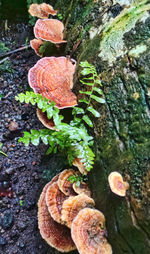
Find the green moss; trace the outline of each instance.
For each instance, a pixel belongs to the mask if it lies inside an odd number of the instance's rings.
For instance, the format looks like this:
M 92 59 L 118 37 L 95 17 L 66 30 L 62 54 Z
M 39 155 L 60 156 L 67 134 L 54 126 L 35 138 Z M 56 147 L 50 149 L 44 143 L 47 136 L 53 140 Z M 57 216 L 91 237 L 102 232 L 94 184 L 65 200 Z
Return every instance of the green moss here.
M 141 54 L 146 51 L 147 48 L 146 45 L 142 44 L 140 45 L 138 45 L 134 48 L 129 51 L 129 56 L 135 57 L 136 58 L 140 56 L 140 54 Z
M 147 11 L 150 10 L 150 4 L 147 4 L 149 0 L 145 0 L 141 1 L 136 1 L 136 3 L 129 8 L 124 9 L 113 21 L 111 20 L 107 25 L 103 32 L 102 39 L 100 43 L 100 52 L 99 57 L 102 57 L 103 60 L 106 60 L 111 64 L 115 61 L 117 57 L 122 56 L 126 53 L 126 51 L 123 39 L 124 34 L 128 32 L 133 28 L 134 28 L 137 21 L 141 21 L 145 17 L 147 17 Z

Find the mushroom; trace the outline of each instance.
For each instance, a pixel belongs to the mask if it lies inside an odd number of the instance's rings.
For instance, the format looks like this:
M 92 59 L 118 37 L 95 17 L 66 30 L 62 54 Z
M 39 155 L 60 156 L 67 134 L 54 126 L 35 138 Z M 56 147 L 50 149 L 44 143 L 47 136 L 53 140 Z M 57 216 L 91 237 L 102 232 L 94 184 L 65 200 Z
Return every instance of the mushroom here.
M 61 213 L 61 218 L 62 222 L 68 226 L 70 229 L 71 227 L 72 222 L 80 210 L 86 207 L 94 207 L 95 203 L 93 199 L 84 194 L 79 194 L 81 195 L 73 196 L 72 196 L 67 199 L 63 202 Z
M 45 186 L 38 202 L 38 225 L 42 238 L 51 246 L 62 252 L 68 252 L 75 249 L 76 248 L 72 240 L 70 233 L 70 231 L 66 226 L 59 224 L 53 220 L 48 210 L 48 208 L 46 204 L 46 200 L 45 197 L 48 187 L 53 183 L 57 181 L 58 177 L 57 175 L 54 179 Z
M 77 105 L 77 98 L 75 94 L 70 90 L 73 86 L 73 75 L 75 71 L 76 63 L 73 59 L 69 59 L 65 57 L 45 57 L 41 59 L 29 70 L 28 75 L 28 80 L 29 84 L 33 89 L 35 93 L 39 93 L 44 97 L 45 97 L 51 101 L 53 101 L 56 103 L 56 107 L 61 108 L 73 107 L 73 106 Z
M 76 175 L 76 171 L 75 171 L 71 169 L 67 169 L 61 172 L 59 177 L 58 180 L 58 185 L 60 190 L 67 196 L 75 196 L 76 194 L 72 187 L 72 183 L 69 181 L 68 180 L 69 177 L 75 175 Z
M 108 177 L 108 180 L 111 191 L 116 194 L 123 197 L 126 196 L 126 191 L 129 187 L 129 184 L 123 180 L 123 178 L 121 174 L 117 172 L 111 172 Z
M 44 114 L 41 109 L 37 108 L 36 113 L 38 118 L 45 127 L 52 130 L 58 131 L 55 127 L 55 125 L 52 119 L 48 119 L 47 116 L 47 115 L 44 111 Z
M 87 171 L 83 163 L 82 163 L 80 158 L 75 158 L 73 162 L 73 165 L 77 167 L 81 173 L 81 174 L 86 175 L 87 175 L 88 172 Z
M 53 9 L 53 7 L 51 5 L 44 3 L 40 4 L 31 4 L 28 11 L 31 16 L 34 16 L 40 18 L 48 18 L 49 14 L 53 15 L 53 16 L 57 14 L 57 11 Z
M 54 19 L 38 19 L 34 27 L 34 34 L 36 38 L 46 41 L 50 41 L 50 42 L 58 44 L 63 43 L 67 43 L 65 42 L 67 41 L 63 40 L 63 36 L 64 26 L 62 22 L 58 20 Z
M 112 249 L 105 236 L 106 235 L 105 222 L 105 218 L 103 214 L 99 211 L 95 209 L 87 208 L 83 208 L 85 209 L 80 210 L 76 217 L 75 218 L 72 223 L 71 230 L 71 232 L 72 238 L 80 254 L 112 254 Z
M 83 193 L 90 197 L 91 197 L 91 192 L 88 186 L 85 182 L 80 182 L 79 186 L 75 181 L 75 184 L 74 182 L 72 186 L 74 190 L 77 194 L 82 194 Z
M 47 189 L 46 194 L 46 202 L 48 209 L 48 210 L 51 215 L 53 219 L 59 223 L 61 223 L 61 213 L 62 205 L 65 199 L 67 198 L 65 194 L 60 191 L 58 186 L 57 182 L 54 182 L 54 183 L 50 185 Z
M 34 39 L 30 41 L 31 48 L 33 48 L 35 52 L 38 56 L 42 57 L 42 56 L 39 51 L 40 46 L 44 43 L 42 40 L 38 39 Z

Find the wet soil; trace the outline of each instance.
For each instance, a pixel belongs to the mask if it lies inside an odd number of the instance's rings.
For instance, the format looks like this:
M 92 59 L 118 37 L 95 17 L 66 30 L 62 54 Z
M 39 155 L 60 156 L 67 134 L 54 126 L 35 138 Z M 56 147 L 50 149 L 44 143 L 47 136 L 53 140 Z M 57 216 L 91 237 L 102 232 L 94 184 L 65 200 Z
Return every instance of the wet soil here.
M 37 254 L 60 253 L 47 245 L 45 241 L 41 237 L 38 229 L 37 214 L 37 203 L 43 188 L 48 181 L 50 179 L 62 169 L 63 164 L 57 156 L 45 157 L 46 145 L 40 144 L 37 148 L 30 144 L 28 148 L 18 142 L 19 137 L 23 135 L 23 131 L 33 129 L 44 128 L 38 120 L 36 116 L 36 108 L 30 105 L 20 104 L 15 101 L 15 95 L 21 92 L 24 92 L 29 89 L 27 78 L 28 70 L 36 63 L 39 58 L 32 49 L 29 49 L 24 51 L 11 55 L 9 59 L 9 64 L 5 71 L 0 73 L 0 92 L 1 96 L 0 105 L 0 142 L 1 146 L 0 150 L 7 154 L 7 156 L 0 154 L 0 240 L 0 254 Z M 9 31 L 2 31 L 2 36 L 1 40 L 5 42 L 6 46 L 12 49 L 17 48 L 22 45 L 25 40 L 26 36 L 33 38 L 32 29 L 26 24 L 24 23 L 17 26 L 9 26 Z M 16 35 L 10 31 L 16 28 Z

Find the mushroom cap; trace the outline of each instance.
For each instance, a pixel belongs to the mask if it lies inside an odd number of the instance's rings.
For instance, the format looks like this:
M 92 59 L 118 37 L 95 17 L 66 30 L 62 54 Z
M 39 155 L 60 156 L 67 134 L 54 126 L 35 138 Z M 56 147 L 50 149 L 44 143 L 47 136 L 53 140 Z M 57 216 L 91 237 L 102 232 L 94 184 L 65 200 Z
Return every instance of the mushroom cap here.
M 81 195 L 73 196 L 72 196 L 67 199 L 63 202 L 61 214 L 61 218 L 62 222 L 68 226 L 70 229 L 71 227 L 72 222 L 80 210 L 86 207 L 94 207 L 95 203 L 93 199 L 84 194 L 79 194 Z
M 33 16 L 40 18 L 48 18 L 49 14 L 53 15 L 53 16 L 57 14 L 57 11 L 53 9 L 53 7 L 51 5 L 44 3 L 40 4 L 31 4 L 28 11 L 32 17 Z
M 58 131 L 55 127 L 55 125 L 52 119 L 48 119 L 47 116 L 47 115 L 44 111 L 44 114 L 41 109 L 37 108 L 36 113 L 38 118 L 45 127 L 52 130 Z
M 80 254 L 103 254 L 103 253 L 107 254 L 111 254 L 112 252 L 111 246 L 108 243 L 106 239 L 104 234 L 105 226 L 105 218 L 103 214 L 99 211 L 95 209 L 87 208 L 85 208 L 81 210 L 80 211 L 72 222 L 71 231 L 72 238 Z
M 88 196 L 91 197 L 91 192 L 88 186 L 85 182 L 80 182 L 80 183 L 79 187 L 76 182 L 75 183 L 74 182 L 72 186 L 74 190 L 77 194 L 82 194 L 83 193 Z
M 63 36 L 64 26 L 62 22 L 58 20 L 54 19 L 38 19 L 34 27 L 34 34 L 36 38 L 41 39 L 46 41 L 50 41 L 50 42 L 59 44 L 60 43 L 64 43 L 67 41 L 63 40 Z
M 77 105 L 77 98 L 74 93 L 69 90 L 72 88 L 73 84 L 73 75 L 75 71 L 76 64 L 72 64 L 76 62 L 75 61 L 71 59 L 71 60 L 65 57 L 45 57 L 41 59 L 29 70 L 28 75 L 28 80 L 29 84 L 33 89 L 35 93 L 39 93 L 44 97 L 56 103 L 56 107 L 61 108 L 73 107 L 73 106 Z
M 77 167 L 81 173 L 81 174 L 86 175 L 87 175 L 88 172 L 87 171 L 83 163 L 82 163 L 80 158 L 75 158 L 73 162 L 73 165 Z
M 39 56 L 41 57 L 42 56 L 39 51 L 40 46 L 43 44 L 43 41 L 39 39 L 34 39 L 30 41 L 31 48 L 34 49 L 35 53 Z
M 66 198 L 67 198 L 65 194 L 60 191 L 58 186 L 57 182 L 55 182 L 49 186 L 46 192 L 46 202 L 48 209 L 48 210 L 51 215 L 53 219 L 59 223 L 61 223 L 61 212 L 63 203 Z
M 123 197 L 124 196 L 126 195 L 126 191 L 129 187 L 129 184 L 123 180 L 123 178 L 121 174 L 117 172 L 111 172 L 108 177 L 108 180 L 111 191 L 116 194 Z
M 62 171 L 59 176 L 58 181 L 58 185 L 60 190 L 67 196 L 75 196 L 76 194 L 72 187 L 72 183 L 69 181 L 68 180 L 69 177 L 73 175 L 76 175 L 76 171 L 75 171 L 71 169 L 67 169 L 63 171 Z
M 53 220 L 48 210 L 48 208 L 46 204 L 46 200 L 45 198 L 46 192 L 49 186 L 56 181 L 57 181 L 58 176 L 56 176 L 52 181 L 45 186 L 41 194 L 40 198 L 38 202 L 38 225 L 42 238 L 51 246 L 62 252 L 68 252 L 75 249 L 76 248 L 73 242 L 71 237 L 70 230 L 66 227 L 60 224 L 59 224 Z

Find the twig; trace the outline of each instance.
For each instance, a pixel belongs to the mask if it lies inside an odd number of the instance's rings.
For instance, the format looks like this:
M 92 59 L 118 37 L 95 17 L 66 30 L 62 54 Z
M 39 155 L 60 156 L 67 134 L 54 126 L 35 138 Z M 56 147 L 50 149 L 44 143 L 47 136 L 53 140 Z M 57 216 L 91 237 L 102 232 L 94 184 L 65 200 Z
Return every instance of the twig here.
M 14 53 L 22 51 L 31 47 L 29 43 L 28 45 L 25 45 L 19 48 L 8 52 L 4 54 L 0 55 L 0 59 L 1 58 L 14 54 Z
M 5 58 L 0 61 L 0 65 L 1 64 L 10 58 L 8 57 Z

